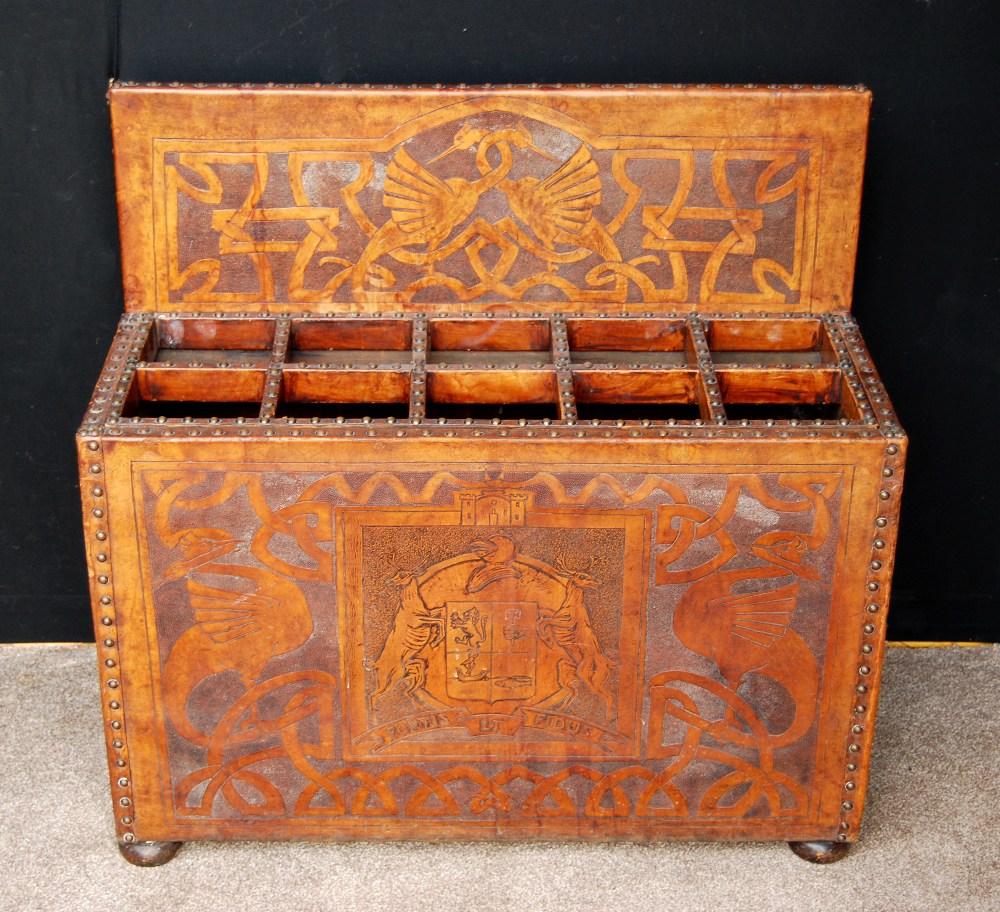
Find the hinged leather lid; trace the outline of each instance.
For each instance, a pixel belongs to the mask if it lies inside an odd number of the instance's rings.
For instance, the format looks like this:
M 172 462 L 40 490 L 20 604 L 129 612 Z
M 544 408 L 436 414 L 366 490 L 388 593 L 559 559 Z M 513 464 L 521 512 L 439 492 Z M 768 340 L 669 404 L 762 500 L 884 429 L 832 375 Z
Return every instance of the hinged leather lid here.
M 494 311 L 681 312 L 829 312 L 850 308 L 870 95 L 864 89 L 592 87 L 395 88 L 175 86 L 116 84 L 110 90 L 127 310 L 190 312 Z

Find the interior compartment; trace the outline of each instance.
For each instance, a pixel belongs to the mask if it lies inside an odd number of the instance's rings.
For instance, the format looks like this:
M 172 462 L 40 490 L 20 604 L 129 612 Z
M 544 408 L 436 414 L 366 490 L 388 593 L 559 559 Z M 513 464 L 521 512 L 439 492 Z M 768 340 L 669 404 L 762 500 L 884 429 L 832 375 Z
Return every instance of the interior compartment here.
M 738 351 L 759 352 L 818 351 L 823 335 L 823 323 L 817 319 L 725 319 L 715 318 L 708 321 L 707 336 L 709 346 L 712 351 Z
M 459 369 L 437 370 L 429 369 L 427 375 L 427 417 L 504 418 L 510 419 L 525 418 L 532 420 L 543 418 L 558 419 L 556 373 L 550 370 L 469 370 Z
M 449 403 L 434 402 L 428 405 L 427 417 L 433 419 L 488 421 L 496 420 L 507 421 L 523 420 L 533 422 L 545 420 L 555 421 L 559 419 L 558 409 L 555 403 L 530 404 L 520 403 Z
M 137 368 L 133 387 L 140 400 L 147 402 L 259 402 L 263 395 L 266 373 L 265 369 L 226 369 L 214 367 L 198 368 L 170 367 L 158 364 Z
M 266 372 L 261 370 L 206 368 L 174 368 L 155 364 L 137 369 L 125 400 L 122 411 L 123 417 L 208 418 L 254 417 L 258 415 L 265 384 Z
M 684 352 L 685 323 L 683 319 L 609 318 L 571 318 L 566 321 L 569 348 L 575 352 L 600 352 L 610 354 L 642 352 Z
M 161 317 L 156 320 L 155 342 L 157 349 L 206 351 L 210 350 L 227 351 L 268 351 L 272 348 L 275 332 L 275 320 L 267 318 L 169 318 Z
M 671 420 L 688 421 L 699 418 L 701 414 L 697 401 L 698 372 L 691 370 L 595 370 L 574 370 L 573 377 L 578 419 L 585 420 L 667 421 Z
M 265 367 L 270 360 L 275 331 L 275 322 L 270 319 L 242 318 L 161 318 L 157 319 L 148 337 L 141 358 L 146 361 L 170 367 L 176 365 L 194 368 L 214 367 L 223 369 Z
M 598 403 L 628 405 L 651 403 L 670 404 L 696 404 L 698 372 L 691 370 L 656 371 L 652 370 L 598 370 L 574 371 L 574 393 L 578 403 Z
M 329 318 L 323 319 L 293 320 L 287 361 L 294 363 L 330 364 L 336 366 L 355 364 L 396 364 L 409 363 L 412 359 L 410 352 L 412 329 L 411 321 L 388 319 Z
M 842 378 L 840 370 L 833 368 L 810 370 L 737 368 L 716 370 L 720 393 L 727 418 L 731 420 L 793 420 L 831 420 L 851 416 L 851 409 L 846 410 L 841 406 Z
M 548 352 L 551 347 L 551 333 L 549 321 L 544 319 L 524 318 L 487 319 L 465 318 L 460 319 L 438 318 L 429 321 L 429 340 L 431 352 Z
M 409 372 L 386 370 L 334 370 L 302 368 L 285 368 L 282 377 L 283 400 L 287 403 L 405 403 L 409 402 L 410 380 Z
M 836 360 L 822 321 L 815 319 L 715 319 L 708 321 L 706 335 L 714 362 L 718 365 L 740 364 L 762 367 L 818 367 Z
M 841 373 L 837 368 L 811 370 L 795 370 L 719 369 L 716 373 L 723 402 L 738 404 L 768 403 L 781 404 L 826 404 L 840 402 Z

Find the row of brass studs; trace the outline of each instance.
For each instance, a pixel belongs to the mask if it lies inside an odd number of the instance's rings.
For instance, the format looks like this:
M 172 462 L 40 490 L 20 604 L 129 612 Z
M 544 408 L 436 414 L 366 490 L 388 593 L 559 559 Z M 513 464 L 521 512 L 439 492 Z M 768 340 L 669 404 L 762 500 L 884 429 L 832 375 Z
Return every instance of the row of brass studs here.
M 411 342 L 412 359 L 410 377 L 410 393 L 409 410 L 410 420 L 414 423 L 419 423 L 423 421 L 426 415 L 427 378 L 426 369 L 426 360 L 428 340 L 428 320 L 420 315 L 412 319 L 411 324 L 412 337 Z
M 121 425 L 120 409 L 146 340 L 154 315 L 129 315 L 124 318 L 108 361 L 115 374 L 104 373 L 98 392 L 117 387 L 111 410 L 96 400 L 104 398 L 96 394 L 87 424 L 101 421 L 94 413 L 107 413 L 107 425 Z M 860 401 L 865 422 L 876 423 L 874 413 L 864 400 L 866 383 L 872 386 L 872 393 L 892 415 L 888 401 L 856 332 L 856 325 L 848 317 L 833 315 L 824 317 L 840 364 Z M 741 419 L 738 426 L 751 429 L 747 435 L 756 438 L 827 437 L 869 437 L 873 434 L 866 430 L 850 432 L 839 430 L 854 424 L 846 418 L 834 422 L 767 419 L 754 421 Z M 704 389 L 706 405 L 712 417 L 709 423 L 733 427 L 736 423 L 725 420 L 717 383 L 701 320 L 697 316 L 687 320 Z M 426 386 L 426 316 L 413 316 L 414 348 L 411 370 L 411 424 L 422 424 L 425 416 Z M 286 358 L 291 317 L 277 319 L 275 344 L 269 365 L 264 398 L 259 419 L 262 425 L 271 425 L 280 390 L 280 365 Z M 139 425 L 138 433 L 145 437 L 153 432 L 143 427 L 144 421 L 168 425 L 158 436 L 174 436 L 177 423 L 195 424 L 193 419 L 135 419 L 130 423 Z M 278 433 L 301 436 L 301 432 L 250 427 L 237 430 L 235 436 L 274 436 Z M 699 420 L 681 423 L 692 430 L 680 436 L 715 438 L 715 432 L 699 430 L 706 422 Z M 650 436 L 640 429 L 654 425 L 653 421 L 628 422 L 618 420 L 613 423 L 619 427 L 632 426 L 631 436 Z M 564 393 L 572 393 L 572 377 L 559 376 L 560 410 L 565 411 Z M 553 345 L 561 344 L 556 328 L 566 331 L 562 314 L 549 317 L 553 325 Z M 839 331 L 841 323 L 847 324 L 857 351 L 852 352 Z M 395 428 L 380 431 L 389 436 L 405 436 L 405 431 Z M 218 426 L 206 436 L 226 436 L 227 430 Z M 755 315 L 764 318 L 792 318 L 792 314 Z M 575 420 L 567 415 L 563 420 L 568 427 L 575 426 Z M 189 428 L 186 436 L 200 436 L 202 431 Z M 311 424 L 326 424 L 330 419 L 313 418 Z M 568 350 L 563 346 L 555 357 L 568 357 Z M 247 424 L 248 418 L 236 418 L 236 425 Z M 222 419 L 208 419 L 209 424 L 222 425 Z M 570 431 L 566 436 L 586 436 Z M 791 430 L 801 426 L 807 429 L 803 432 Z M 678 318 L 677 314 L 666 314 L 665 318 Z M 348 424 L 357 425 L 358 419 L 351 419 Z M 672 426 L 678 422 L 669 420 L 665 425 Z M 889 430 L 901 433 L 894 424 Z M 722 315 L 713 313 L 705 316 L 714 318 Z M 544 317 L 540 312 L 529 316 Z M 359 423 L 372 423 L 362 418 Z M 550 432 L 549 436 L 563 436 Z
M 408 419 L 387 418 L 378 420 L 370 418 L 353 419 L 287 418 L 271 423 L 246 425 L 248 420 L 235 419 L 236 428 L 219 426 L 221 419 L 206 419 L 209 427 L 193 426 L 194 421 L 150 419 L 154 424 L 117 426 L 113 419 L 102 433 L 112 437 L 226 437 L 240 439 L 254 437 L 341 437 L 482 436 L 487 432 L 501 436 L 528 437 L 544 436 L 553 438 L 622 437 L 645 439 L 661 438 L 778 440 L 869 439 L 878 435 L 873 429 L 846 428 L 838 426 L 806 427 L 770 420 L 763 422 L 764 427 L 740 426 L 707 426 L 701 418 L 688 423 L 671 419 L 655 422 L 648 419 L 627 422 L 623 419 L 583 422 L 569 420 L 554 427 L 552 419 L 455 419 L 437 418 L 428 426 L 425 416 L 415 415 Z M 422 384 L 416 384 L 411 391 L 411 401 L 418 396 L 423 403 Z
M 274 418 L 281 393 L 282 373 L 282 366 L 286 360 L 290 340 L 291 320 L 286 318 L 278 318 L 275 324 L 275 334 L 265 380 L 265 387 L 260 409 L 259 420 L 263 423 L 268 423 Z
M 839 320 L 826 320 L 826 328 L 837 358 L 839 367 L 844 372 L 844 380 L 849 388 L 861 415 L 861 422 L 868 425 L 876 425 L 877 421 L 868 401 L 863 381 L 859 377 L 857 366 L 852 358 L 848 343 L 844 338 L 841 332 L 841 326 Z M 842 391 L 842 398 L 846 393 Z
M 818 316 L 792 312 L 772 312 L 734 313 L 697 311 L 671 312 L 622 310 L 618 312 L 558 311 L 509 312 L 473 311 L 455 312 L 447 309 L 418 311 L 372 312 L 353 310 L 323 312 L 282 312 L 281 319 L 322 321 L 331 318 L 365 320 L 445 319 L 454 320 L 497 320 L 543 319 L 554 316 L 564 319 L 582 318 L 593 319 L 652 319 L 679 320 L 694 316 L 705 319 L 745 320 L 749 321 L 766 320 L 821 319 L 835 322 L 849 319 L 838 314 Z M 127 313 L 122 316 L 122 324 L 148 323 L 155 317 L 168 320 L 185 319 L 280 319 L 265 311 L 222 311 L 210 312 L 156 311 L 158 312 Z
M 755 90 L 765 89 L 770 91 L 783 90 L 820 92 L 843 91 L 866 92 L 866 87 L 860 84 L 835 86 L 826 84 L 695 83 L 667 83 L 517 83 L 495 84 L 491 83 L 471 84 L 464 83 L 450 84 L 398 84 L 348 83 L 330 84 L 318 82 L 310 83 L 250 83 L 217 83 L 195 82 L 121 81 L 111 84 L 124 87 L 159 88 L 258 89 L 306 90 L 310 89 L 352 91 L 385 91 L 442 89 L 514 91 L 528 89 L 572 89 L 621 91 L 626 90 L 661 89 L 729 91 L 736 89 Z
M 126 395 L 153 318 L 122 318 L 84 419 L 84 426 L 88 433 L 99 431 L 102 425 L 119 419 Z
M 850 365 L 847 370 L 849 383 L 860 383 L 864 392 L 858 396 L 862 401 L 867 395 L 867 407 L 871 422 L 879 424 L 887 437 L 902 437 L 903 433 L 898 423 L 894 409 L 876 371 L 862 339 L 856 322 L 845 314 L 840 321 L 842 325 L 842 336 Z
M 699 398 L 702 402 L 702 415 L 707 409 L 709 422 L 713 424 L 727 424 L 726 414 L 722 405 L 720 389 L 703 324 L 696 316 L 687 320 L 688 333 L 693 347 L 694 366 L 699 370 Z
M 93 562 L 92 596 L 95 601 L 96 634 L 101 673 L 100 678 L 103 717 L 107 726 L 106 737 L 112 776 L 112 797 L 115 808 L 116 828 L 125 843 L 135 842 L 133 797 L 125 735 L 123 700 L 120 671 L 120 654 L 112 573 L 102 449 L 98 439 L 89 439 L 83 458 L 87 478 L 82 484 L 87 522 L 87 550 Z
M 549 318 L 551 334 L 551 353 L 556 372 L 559 417 L 561 421 L 572 423 L 576 421 L 578 415 L 570 357 L 567 326 L 564 318 L 560 314 Z
M 885 638 L 885 625 L 892 568 L 892 552 L 886 537 L 895 535 L 901 489 L 902 463 L 898 444 L 889 443 L 885 451 L 877 515 L 874 522 L 871 557 L 866 583 L 864 621 L 855 684 L 855 697 L 846 752 L 844 791 L 838 841 L 847 841 L 851 828 L 857 829 L 860 820 L 858 778 L 863 777 L 863 783 L 867 782 L 868 770 L 859 770 L 859 759 L 870 756 L 873 731 L 875 690 L 878 684 L 873 670 L 882 663 Z

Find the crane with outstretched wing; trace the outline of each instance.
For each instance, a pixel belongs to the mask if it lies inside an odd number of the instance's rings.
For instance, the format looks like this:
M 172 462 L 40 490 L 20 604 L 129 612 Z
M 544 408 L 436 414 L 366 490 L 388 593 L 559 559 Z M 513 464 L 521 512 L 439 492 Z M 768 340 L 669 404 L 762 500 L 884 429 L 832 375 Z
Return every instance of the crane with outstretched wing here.
M 516 180 L 502 180 L 498 186 L 505 193 L 513 215 L 531 230 L 544 248 L 556 254 L 556 244 L 587 248 L 606 261 L 621 261 L 621 255 L 612 237 L 594 215 L 594 209 L 601 204 L 602 194 L 599 168 L 590 151 L 585 145 L 581 145 L 571 157 L 545 178 L 527 177 Z M 555 265 L 550 260 L 549 269 Z

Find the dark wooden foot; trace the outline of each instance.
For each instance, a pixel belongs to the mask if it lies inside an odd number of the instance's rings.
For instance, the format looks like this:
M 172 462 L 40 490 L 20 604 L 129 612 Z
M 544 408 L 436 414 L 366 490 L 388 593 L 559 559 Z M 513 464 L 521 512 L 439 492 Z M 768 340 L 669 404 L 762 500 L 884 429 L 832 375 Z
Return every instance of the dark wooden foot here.
M 850 844 L 846 842 L 820 841 L 806 841 L 804 842 L 789 842 L 788 845 L 795 854 L 808 861 L 819 864 L 828 864 L 838 861 L 846 855 L 850 848 Z
M 182 846 L 182 842 L 174 842 L 162 841 L 160 842 L 148 842 L 118 843 L 120 852 L 126 860 L 135 865 L 145 867 L 159 866 L 165 864 L 171 860 Z

